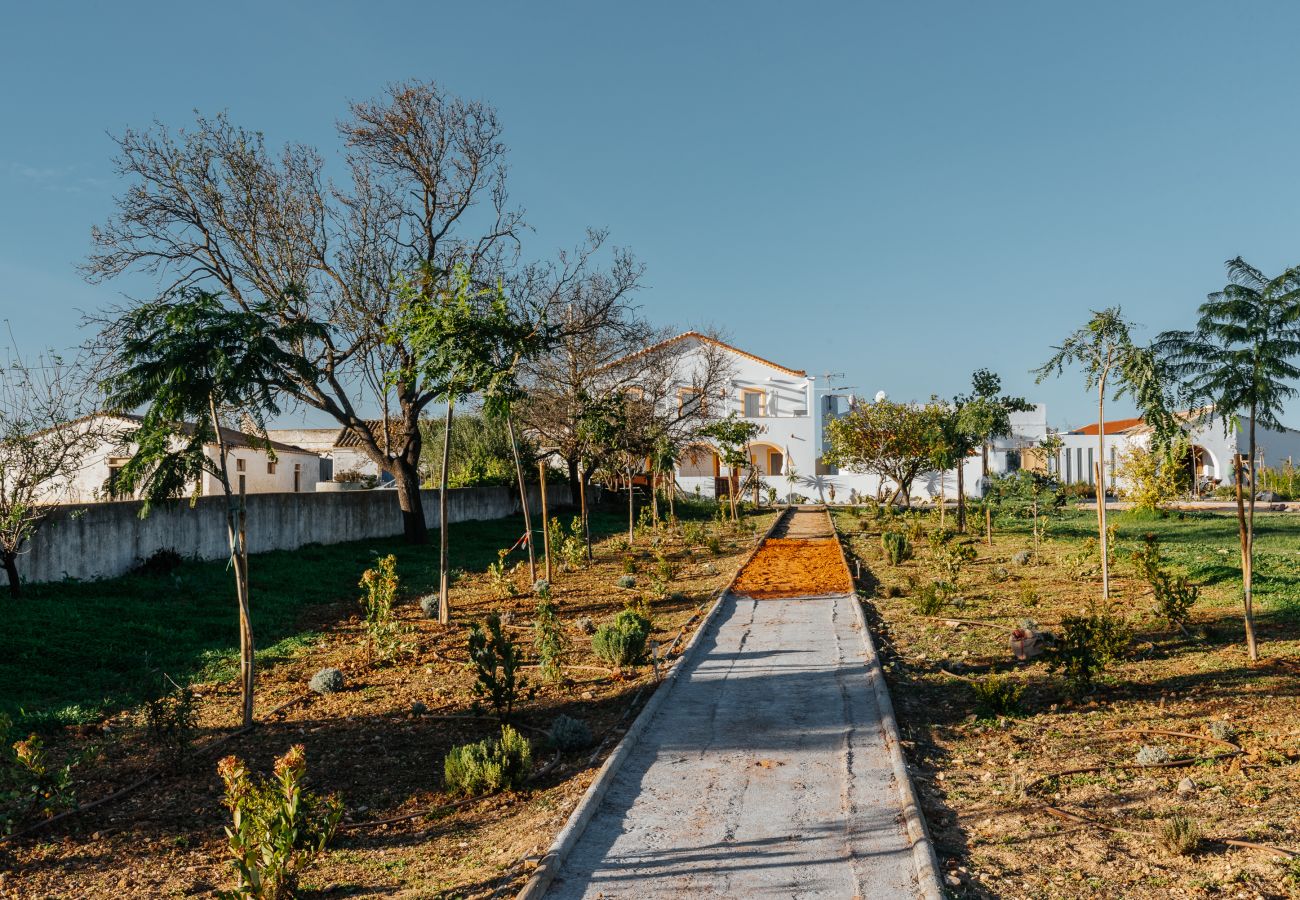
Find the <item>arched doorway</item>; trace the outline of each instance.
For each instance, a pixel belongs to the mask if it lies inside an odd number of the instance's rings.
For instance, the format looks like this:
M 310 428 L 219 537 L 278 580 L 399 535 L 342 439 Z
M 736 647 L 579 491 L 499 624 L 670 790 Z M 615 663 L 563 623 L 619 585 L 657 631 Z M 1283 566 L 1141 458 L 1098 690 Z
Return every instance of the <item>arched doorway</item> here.
M 1222 475 L 1217 458 L 1209 449 L 1201 445 L 1192 444 L 1188 449 L 1184 464 L 1191 478 L 1194 492 L 1198 496 L 1213 490 L 1222 480 Z

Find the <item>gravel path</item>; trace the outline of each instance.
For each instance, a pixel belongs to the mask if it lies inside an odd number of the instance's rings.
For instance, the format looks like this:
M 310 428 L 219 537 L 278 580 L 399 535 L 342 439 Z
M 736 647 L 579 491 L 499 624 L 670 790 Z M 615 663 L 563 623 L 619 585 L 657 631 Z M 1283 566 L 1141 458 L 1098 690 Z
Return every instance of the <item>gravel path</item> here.
M 701 652 L 673 686 L 663 706 L 629 756 L 546 896 L 554 898 L 670 897 L 895 898 L 917 895 L 915 867 L 899 810 L 899 798 L 866 668 L 852 597 L 758 601 L 730 596 L 702 639 Z

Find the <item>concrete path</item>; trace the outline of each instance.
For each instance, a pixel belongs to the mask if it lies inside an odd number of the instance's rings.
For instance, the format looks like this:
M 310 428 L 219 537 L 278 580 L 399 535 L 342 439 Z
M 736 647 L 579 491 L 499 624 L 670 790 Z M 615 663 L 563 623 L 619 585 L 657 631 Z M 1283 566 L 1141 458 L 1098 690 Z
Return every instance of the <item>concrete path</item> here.
M 884 743 L 878 710 L 864 664 L 865 652 L 851 597 L 760 601 L 730 597 L 701 638 L 703 643 L 620 770 L 546 896 L 554 898 L 677 897 L 794 898 L 903 898 L 918 894 L 913 857 L 901 818 L 898 788 Z

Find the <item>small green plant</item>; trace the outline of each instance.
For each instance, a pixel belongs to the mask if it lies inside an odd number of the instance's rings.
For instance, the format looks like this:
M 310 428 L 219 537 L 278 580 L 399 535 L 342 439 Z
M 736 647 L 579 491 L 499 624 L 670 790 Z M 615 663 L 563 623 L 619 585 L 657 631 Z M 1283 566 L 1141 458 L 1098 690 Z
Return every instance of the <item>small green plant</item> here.
M 344 808 L 336 796 L 321 797 L 304 789 L 306 762 L 304 748 L 297 744 L 275 761 L 274 776 L 264 780 L 254 777 L 239 758 L 230 755 L 219 762 L 218 771 L 225 787 L 224 802 L 232 817 L 232 824 L 225 829 L 236 879 L 236 889 L 220 893 L 227 900 L 285 900 L 297 896 L 297 884 L 302 871 L 319 855 L 335 832 Z
M 514 569 L 508 566 L 506 560 L 510 551 L 507 547 L 498 551 L 498 561 L 488 565 L 489 580 L 498 598 L 509 598 L 517 596 L 519 590 L 514 578 Z
M 1061 562 L 1069 579 L 1076 581 L 1084 581 L 1100 574 L 1101 566 L 1100 545 L 1096 538 L 1089 537 L 1081 543 L 1078 550 L 1065 556 Z
M 371 662 L 388 660 L 396 653 L 400 646 L 397 634 L 397 625 L 393 615 L 393 605 L 399 585 L 396 569 L 397 561 L 395 555 L 389 554 L 378 561 L 376 567 L 365 570 L 358 585 L 366 591 L 360 601 L 365 615 L 367 654 Z
M 491 613 L 486 620 L 487 631 L 477 621 L 471 626 L 468 638 L 470 665 L 475 674 L 474 692 L 479 698 L 487 698 L 502 724 L 507 722 L 526 687 L 526 680 L 518 673 L 521 661 L 519 648 L 504 631 L 499 614 Z
M 1186 633 L 1191 609 L 1199 597 L 1199 587 L 1189 582 L 1185 576 L 1172 574 L 1165 568 L 1165 560 L 1159 546 L 1157 534 L 1152 533 L 1143 534 L 1143 543 L 1132 555 L 1138 575 L 1148 582 L 1153 594 L 1156 614 L 1164 621 Z
M 651 623 L 648 618 L 633 610 L 624 610 L 617 615 L 613 623 L 602 626 L 594 634 L 592 640 L 595 655 L 608 664 L 617 668 L 640 665 L 645 661 L 647 641 L 651 630 Z
M 707 536 L 705 527 L 702 523 L 696 522 L 685 522 L 682 527 L 682 537 L 683 543 L 686 548 L 693 548 L 699 546 L 705 542 Z
M 882 546 L 889 560 L 890 564 L 896 566 L 912 558 L 913 554 L 912 546 L 905 534 L 893 531 L 884 531 L 881 537 Z
M 1162 766 L 1172 761 L 1173 757 L 1166 747 L 1158 745 L 1143 745 L 1136 754 L 1136 763 L 1141 766 Z
M 339 669 L 331 667 L 325 667 L 316 672 L 309 681 L 309 689 L 318 694 L 328 694 L 337 693 L 343 690 L 345 686 L 345 677 Z
M 716 555 L 720 555 L 723 551 L 721 537 L 716 533 L 710 532 L 705 541 L 706 550 Z
M 593 742 L 593 736 L 590 728 L 585 721 L 562 714 L 553 721 L 548 733 L 548 738 L 552 746 L 563 752 L 582 749 L 590 746 Z
M 948 527 L 935 527 L 927 534 L 927 543 L 932 554 L 938 552 L 956 537 L 956 531 Z
M 162 690 L 147 699 L 145 703 L 146 730 L 150 740 L 159 750 L 168 767 L 180 769 L 189 754 L 198 731 L 198 720 L 195 694 L 189 685 L 179 685 L 168 676 L 162 675 Z
M 1021 702 L 1024 691 L 1024 684 L 1008 676 L 990 675 L 971 683 L 975 699 L 976 715 L 982 718 L 1010 717 L 1018 714 L 1021 710 Z
M 11 721 L 0 714 L 0 830 L 8 834 L 36 819 L 49 817 L 77 805 L 72 783 L 72 772 L 81 761 L 80 756 L 62 765 L 55 764 L 49 757 L 40 738 L 32 733 L 27 739 L 11 742 Z
M 519 787 L 526 781 L 532 766 L 531 748 L 527 740 L 508 725 L 503 725 L 499 739 L 487 739 L 479 742 L 455 746 L 449 751 L 444 760 L 444 779 L 449 792 L 468 796 L 474 796 Z
M 533 589 L 534 594 L 541 600 L 549 600 L 552 595 L 551 586 L 549 581 L 543 578 L 539 578 L 534 582 Z
M 1207 730 L 1211 736 L 1217 740 L 1235 743 L 1237 735 L 1236 729 L 1227 721 L 1219 720 L 1211 720 L 1207 726 Z
M 586 560 L 586 549 L 585 536 L 581 516 L 575 516 L 570 526 L 569 533 L 565 535 L 557 546 L 564 568 L 571 571 L 575 571 L 583 567 Z
M 1174 856 L 1185 856 L 1194 853 L 1201 843 L 1202 833 L 1198 824 L 1192 819 L 1182 813 L 1176 813 L 1158 825 L 1156 836 L 1157 844 L 1167 853 Z
M 637 582 L 635 577 L 631 575 L 624 575 L 619 577 L 616 583 L 618 587 L 625 589 L 631 589 L 636 587 Z
M 910 598 L 913 606 L 917 613 L 927 616 L 936 616 L 949 604 L 951 597 L 951 587 L 947 582 L 933 581 L 918 589 Z
M 568 647 L 568 640 L 556 611 L 554 603 L 547 599 L 540 599 L 537 604 L 534 616 L 534 628 L 535 632 L 534 645 L 540 661 L 542 678 L 548 681 L 557 681 L 563 678 L 563 656 Z
M 971 543 L 951 541 L 938 547 L 934 555 L 936 567 L 944 580 L 952 584 L 956 584 L 966 563 L 973 561 L 977 556 L 977 551 Z
M 1097 676 L 1118 657 L 1130 640 L 1131 631 L 1122 619 L 1107 613 L 1091 613 L 1086 615 L 1064 616 L 1061 622 L 1061 635 L 1051 650 L 1049 658 L 1049 670 L 1062 672 L 1067 692 L 1077 698 L 1087 693 L 1094 687 Z

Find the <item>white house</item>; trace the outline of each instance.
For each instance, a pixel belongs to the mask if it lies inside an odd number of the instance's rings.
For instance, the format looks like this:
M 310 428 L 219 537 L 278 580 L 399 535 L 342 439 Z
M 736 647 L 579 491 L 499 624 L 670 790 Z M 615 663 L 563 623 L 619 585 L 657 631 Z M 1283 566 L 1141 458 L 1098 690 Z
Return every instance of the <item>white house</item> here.
M 1100 453 L 1108 490 L 1112 490 L 1118 481 L 1116 473 L 1126 453 L 1133 447 L 1149 448 L 1152 430 L 1141 418 L 1128 418 L 1105 422 L 1104 444 L 1099 445 L 1099 429 L 1095 423 L 1060 434 L 1063 444 L 1062 450 L 1051 463 L 1051 471 L 1065 483 L 1096 483 L 1095 463 Z M 1231 484 L 1233 457 L 1248 454 L 1249 444 L 1245 421 L 1233 428 L 1226 426 L 1222 418 L 1204 420 L 1182 412 L 1183 430 L 1188 436 L 1192 452 L 1186 464 L 1193 470 L 1200 490 L 1209 490 L 1215 486 Z M 1300 431 L 1291 428 L 1273 429 L 1257 426 L 1255 466 L 1277 466 L 1288 460 L 1300 460 Z
M 364 451 L 361 439 L 348 428 L 335 427 L 320 428 L 270 429 L 267 434 L 272 439 L 308 450 L 318 455 L 321 461 L 320 482 L 326 482 L 356 478 L 373 479 L 375 483 L 385 483 L 392 480 Z M 364 423 L 376 434 L 382 433 L 383 425 L 382 420 L 368 420 Z
M 133 498 L 123 496 L 114 488 L 118 473 L 138 448 L 130 440 L 130 435 L 139 425 L 141 418 L 126 414 L 96 414 L 63 426 L 101 433 L 95 447 L 84 457 L 82 465 L 70 479 L 50 486 L 45 495 L 50 502 L 81 503 Z M 317 455 L 301 448 L 272 440 L 269 448 L 254 446 L 248 435 L 235 429 L 223 428 L 222 436 L 227 445 L 232 486 L 247 493 L 313 492 L 319 477 L 320 461 Z M 200 479 L 199 493 L 203 495 L 220 494 L 221 490 L 218 480 L 206 472 Z M 205 454 L 212 460 L 217 460 L 217 446 L 215 441 L 205 445 Z
M 689 386 L 701 380 L 693 375 L 694 368 L 703 364 L 704 347 L 725 351 L 733 371 L 726 387 L 703 402 L 715 404 L 711 412 L 722 418 L 732 413 L 760 427 L 759 434 L 751 446 L 751 461 L 758 475 L 761 494 L 774 489 L 778 497 L 801 496 L 824 502 L 847 502 L 853 492 L 874 498 L 881 486 L 875 475 L 842 471 L 823 462 L 828 447 L 826 424 L 847 413 L 857 400 L 802 370 L 777 363 L 696 332 L 687 332 L 651 348 L 647 352 L 678 342 L 687 345 L 678 355 L 678 403 L 696 402 Z M 729 473 L 711 447 L 702 445 L 684 454 L 677 472 L 677 484 L 686 491 L 714 497 L 729 490 Z M 997 473 L 1019 465 L 1021 449 L 1035 445 L 1047 432 L 1045 407 L 1039 406 L 1032 411 L 1013 415 L 1013 437 L 995 444 L 990 457 L 990 472 Z M 912 495 L 921 499 L 956 494 L 956 470 L 924 477 L 913 484 Z M 965 483 L 969 494 L 979 494 L 982 459 L 977 455 L 966 462 Z M 753 491 L 752 481 L 745 490 Z

